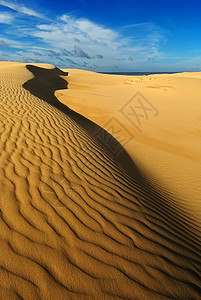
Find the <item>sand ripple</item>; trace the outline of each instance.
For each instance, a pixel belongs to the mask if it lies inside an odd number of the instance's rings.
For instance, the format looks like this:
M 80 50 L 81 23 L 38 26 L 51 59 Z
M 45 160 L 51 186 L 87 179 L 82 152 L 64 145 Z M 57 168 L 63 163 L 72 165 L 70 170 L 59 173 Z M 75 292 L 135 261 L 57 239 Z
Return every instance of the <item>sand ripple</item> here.
M 0 154 L 0 299 L 7 299 L 140 299 L 201 299 L 201 249 L 200 224 L 179 207 L 176 200 L 153 190 L 151 186 L 144 184 L 142 179 L 131 177 L 124 167 L 106 152 L 88 132 L 69 115 L 44 100 L 48 95 L 49 86 L 42 83 L 38 86 L 38 90 L 43 89 L 44 95 L 43 100 L 23 87 L 24 83 L 33 78 L 33 74 L 27 69 L 25 64 L 0 64 Z M 61 88 L 61 79 L 50 66 L 44 66 L 48 71 L 49 76 L 54 84 L 54 89 Z

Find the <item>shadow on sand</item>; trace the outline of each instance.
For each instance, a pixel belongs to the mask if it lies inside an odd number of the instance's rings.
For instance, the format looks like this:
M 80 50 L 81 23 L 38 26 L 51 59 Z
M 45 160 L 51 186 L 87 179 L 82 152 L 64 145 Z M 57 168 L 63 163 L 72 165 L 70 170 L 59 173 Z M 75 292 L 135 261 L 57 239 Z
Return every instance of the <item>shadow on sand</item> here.
M 86 118 L 80 114 L 74 111 L 67 106 L 63 104 L 56 98 L 55 93 L 56 90 L 67 89 L 68 85 L 67 81 L 60 76 L 68 76 L 68 73 L 61 70 L 57 68 L 51 69 L 46 69 L 32 65 L 27 65 L 26 67 L 34 76 L 34 78 L 24 83 L 23 87 L 29 91 L 32 94 L 45 101 L 51 105 L 58 109 L 70 117 L 84 129 L 89 135 L 93 137 L 100 146 L 128 172 L 130 176 L 136 175 L 136 171 L 137 169 L 132 160 L 128 154 L 118 141 L 109 133 L 103 128 Z M 115 152 L 114 149 L 118 149 L 118 153 Z M 107 144 L 106 141 L 110 141 Z M 102 140 L 100 137 L 103 136 Z
M 79 124 L 89 135 L 93 137 L 97 142 L 108 154 L 111 157 L 121 165 L 124 170 L 126 170 L 133 180 L 133 183 L 131 180 L 131 185 L 137 184 L 143 192 L 143 203 L 151 212 L 162 220 L 165 220 L 165 224 L 169 224 L 170 228 L 180 235 L 182 245 L 189 244 L 190 247 L 192 241 L 195 247 L 192 251 L 196 253 L 196 248 L 197 246 L 200 252 L 200 240 L 197 239 L 193 240 L 191 235 L 192 233 L 192 226 L 199 236 L 200 232 L 199 227 L 195 226 L 194 220 L 187 214 L 186 216 L 178 201 L 177 197 L 171 195 L 163 188 L 154 186 L 150 181 L 138 168 L 125 150 L 113 136 L 112 136 L 102 128 L 93 122 L 72 110 L 57 99 L 54 94 L 56 90 L 63 89 L 68 89 L 68 82 L 60 76 L 68 76 L 68 73 L 64 72 L 57 68 L 51 69 L 45 69 L 32 65 L 26 65 L 27 69 L 34 75 L 34 78 L 24 83 L 23 87 L 29 91 L 32 94 L 45 101 L 60 110 Z M 108 147 L 97 138 L 97 132 L 99 132 L 101 131 L 110 137 L 110 145 L 120 147 L 119 155 L 114 155 L 108 148 Z

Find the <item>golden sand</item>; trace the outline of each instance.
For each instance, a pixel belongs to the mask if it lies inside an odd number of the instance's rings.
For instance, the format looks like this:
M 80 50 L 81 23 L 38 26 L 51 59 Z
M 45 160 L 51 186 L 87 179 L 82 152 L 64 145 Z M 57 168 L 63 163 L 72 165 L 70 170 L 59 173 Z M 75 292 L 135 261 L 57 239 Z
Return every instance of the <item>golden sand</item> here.
M 17 63 L 0 63 L 0 234 L 0 299 L 195 299 L 200 299 L 201 291 L 201 232 L 200 175 L 200 106 L 201 74 L 156 75 L 136 77 L 104 75 L 78 70 L 60 70 L 50 65 L 29 65 Z M 140 117 L 140 122 L 134 122 L 133 116 L 128 113 L 126 104 L 130 103 L 144 112 L 139 101 L 151 109 L 148 116 Z M 108 126 L 115 129 L 105 135 L 104 129 Z M 115 133 L 117 126 L 121 127 L 117 137 Z
M 142 76 L 130 76 L 104 75 L 86 71 L 78 70 L 65 70 L 69 72 L 68 81 L 68 90 L 60 91 L 56 92 L 58 99 L 63 103 L 101 126 L 108 128 L 108 120 L 114 118 L 120 122 L 123 126 L 122 130 L 118 131 L 118 127 L 115 122 L 111 122 L 117 130 L 113 130 L 114 136 L 124 147 L 136 165 L 143 174 L 155 187 L 163 188 L 172 193 L 179 199 L 181 204 L 191 210 L 193 215 L 201 219 L 201 128 L 200 124 L 201 118 L 201 73 L 185 73 Z M 138 100 L 139 99 L 146 108 L 151 109 L 144 112 L 142 108 L 137 108 L 135 112 L 139 115 L 138 119 L 133 116 L 127 114 L 132 113 L 130 106 L 141 106 Z M 132 139 L 126 142 L 130 136 L 125 134 L 125 129 L 128 130 Z

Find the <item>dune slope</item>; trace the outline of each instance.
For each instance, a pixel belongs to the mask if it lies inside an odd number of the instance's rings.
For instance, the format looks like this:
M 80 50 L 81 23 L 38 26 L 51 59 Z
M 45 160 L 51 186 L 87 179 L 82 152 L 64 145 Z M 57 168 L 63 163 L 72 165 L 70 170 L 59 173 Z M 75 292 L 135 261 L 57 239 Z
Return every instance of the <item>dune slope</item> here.
M 200 121 L 201 101 L 201 73 L 188 73 L 166 74 L 143 76 L 131 76 L 109 75 L 102 74 L 81 70 L 67 69 L 68 75 L 68 89 L 56 91 L 56 96 L 62 103 L 96 123 L 100 126 L 108 129 L 125 149 L 135 163 L 142 174 L 150 181 L 152 186 L 161 190 L 162 187 L 173 194 L 181 204 L 179 205 L 186 208 L 194 218 L 201 220 L 201 131 Z
M 67 74 L 49 65 L 38 65 L 31 68 L 25 64 L 11 63 L 0 63 L 0 154 L 0 295 L 0 299 L 148 299 L 200 299 L 201 291 L 200 279 L 201 273 L 201 252 L 200 223 L 193 218 L 179 204 L 175 199 L 162 192 L 157 191 L 141 177 L 131 175 L 121 161 L 117 161 L 92 135 L 83 118 L 69 110 L 55 104 L 54 90 L 67 87 L 64 78 L 68 81 Z M 42 80 L 44 73 L 47 80 Z

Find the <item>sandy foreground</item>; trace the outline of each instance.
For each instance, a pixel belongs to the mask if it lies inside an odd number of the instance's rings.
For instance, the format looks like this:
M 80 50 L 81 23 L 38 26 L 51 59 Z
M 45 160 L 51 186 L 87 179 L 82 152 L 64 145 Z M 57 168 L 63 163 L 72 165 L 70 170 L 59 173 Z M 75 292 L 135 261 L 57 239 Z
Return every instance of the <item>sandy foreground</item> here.
M 51 65 L 42 64 L 30 65 L 16 63 L 0 62 L 0 299 L 201 299 L 201 113 L 201 73 L 186 73 L 169 75 L 129 76 L 105 75 L 79 70 L 60 70 Z

